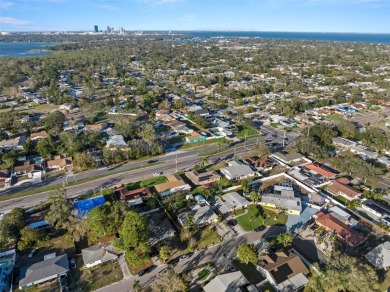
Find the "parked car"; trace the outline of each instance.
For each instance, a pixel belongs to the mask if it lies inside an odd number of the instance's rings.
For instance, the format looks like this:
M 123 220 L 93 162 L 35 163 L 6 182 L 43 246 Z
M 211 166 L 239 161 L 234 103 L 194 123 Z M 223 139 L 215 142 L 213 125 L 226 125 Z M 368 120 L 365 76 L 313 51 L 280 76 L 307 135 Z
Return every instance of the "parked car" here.
M 159 176 L 160 176 L 164 173 L 162 172 L 156 172 L 152 175 L 156 177 Z
M 262 231 L 266 229 L 266 226 L 263 225 L 263 226 L 256 227 L 254 230 L 256 232 Z
M 156 159 L 152 160 L 149 160 L 148 163 L 149 164 L 155 163 L 159 161 Z
M 232 219 L 228 221 L 228 225 L 233 227 L 237 225 L 237 220 L 233 219 Z
M 34 249 L 29 253 L 28 258 L 32 258 L 34 255 L 36 251 L 36 249 Z
M 74 258 L 71 258 L 70 263 L 70 265 L 71 269 L 77 268 L 76 267 L 76 263 Z
M 194 253 L 190 253 L 183 255 L 179 257 L 179 262 L 180 262 L 191 257 L 193 254 Z

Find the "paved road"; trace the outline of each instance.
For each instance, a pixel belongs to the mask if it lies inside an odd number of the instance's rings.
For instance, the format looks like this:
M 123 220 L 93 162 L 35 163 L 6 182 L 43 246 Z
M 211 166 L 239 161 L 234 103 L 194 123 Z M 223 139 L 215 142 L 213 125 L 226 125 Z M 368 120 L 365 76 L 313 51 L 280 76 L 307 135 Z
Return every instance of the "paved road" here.
M 94 170 L 78 174 L 68 177 L 68 182 L 98 175 L 106 175 L 105 177 L 89 182 L 72 186 L 66 188 L 68 197 L 76 197 L 94 189 L 97 193 L 102 188 L 118 186 L 127 183 L 150 178 L 156 172 L 162 172 L 165 174 L 171 174 L 176 172 L 176 158 L 177 160 L 177 170 L 189 169 L 202 160 L 196 154 L 217 150 L 217 146 L 207 146 L 201 149 L 186 151 L 178 151 L 166 154 L 157 158 L 161 164 L 153 165 L 148 166 L 148 161 L 143 161 L 126 164 L 113 168 L 107 168 Z M 238 157 L 249 154 L 253 145 L 248 145 L 257 141 L 272 140 L 270 143 L 281 143 L 284 137 L 283 131 L 279 131 L 272 128 L 264 128 L 262 132 L 266 135 L 248 139 L 247 141 L 237 143 L 235 149 L 229 149 L 222 153 L 211 155 L 210 159 L 218 158 L 223 159 L 232 159 L 234 154 Z M 48 197 L 48 192 L 45 192 L 21 198 L 0 202 L 0 212 L 5 213 L 16 207 L 28 208 L 39 204 L 46 201 Z M 35 186 L 15 188 L 0 192 L 2 196 L 23 191 L 37 187 Z M 50 185 L 61 184 L 65 181 L 63 177 L 59 177 L 44 182 L 37 186 L 45 186 Z M 296 138 L 298 134 L 294 132 L 286 132 L 286 137 L 288 137 L 286 144 L 290 143 Z M 122 171 L 122 173 L 110 175 L 112 172 Z M 130 169 L 144 167 L 134 170 Z
M 284 228 L 275 227 L 271 227 L 261 232 L 251 232 L 238 236 L 231 235 L 220 244 L 196 253 L 190 258 L 177 264 L 174 268 L 176 273 L 180 273 L 185 270 L 194 268 L 201 264 L 212 262 L 220 269 L 226 269 L 229 262 L 236 257 L 236 249 L 239 244 L 253 243 L 264 237 L 275 236 L 284 232 Z M 113 291 L 118 292 L 123 292 L 132 291 L 132 286 L 135 280 L 139 280 L 142 287 L 145 286 L 153 282 L 157 275 L 167 267 L 167 265 L 162 265 L 141 277 L 135 276 L 121 281 L 100 289 L 96 291 L 103 292 L 109 292 Z

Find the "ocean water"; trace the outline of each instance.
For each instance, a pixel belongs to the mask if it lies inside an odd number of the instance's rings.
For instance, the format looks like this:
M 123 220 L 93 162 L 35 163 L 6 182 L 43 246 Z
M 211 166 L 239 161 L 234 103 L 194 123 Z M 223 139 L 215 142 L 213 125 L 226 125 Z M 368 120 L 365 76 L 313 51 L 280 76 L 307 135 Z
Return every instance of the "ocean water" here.
M 223 31 L 181 31 L 173 32 L 172 30 L 172 34 L 184 34 L 195 37 L 196 39 L 217 38 L 245 37 L 252 38 L 280 39 L 291 40 L 301 40 L 324 41 L 353 42 L 360 42 L 380 44 L 390 44 L 390 34 L 379 34 L 357 33 L 326 33 L 286 32 L 267 32 Z
M 0 57 L 18 57 L 37 56 L 41 56 L 45 55 L 52 54 L 52 52 L 46 51 L 40 51 L 45 49 L 45 47 L 50 46 L 56 45 L 58 43 L 52 43 L 30 42 L 16 42 L 8 43 L 0 42 Z

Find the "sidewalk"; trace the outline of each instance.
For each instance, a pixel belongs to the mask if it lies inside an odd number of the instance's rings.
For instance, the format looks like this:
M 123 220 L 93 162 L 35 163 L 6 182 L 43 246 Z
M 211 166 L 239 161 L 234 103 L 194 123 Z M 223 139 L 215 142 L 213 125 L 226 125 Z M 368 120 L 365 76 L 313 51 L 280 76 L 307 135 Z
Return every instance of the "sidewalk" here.
M 123 275 L 123 279 L 127 279 L 131 277 L 133 277 L 132 276 L 127 265 L 125 258 L 125 257 L 123 254 L 119 257 L 118 262 L 121 268 Z

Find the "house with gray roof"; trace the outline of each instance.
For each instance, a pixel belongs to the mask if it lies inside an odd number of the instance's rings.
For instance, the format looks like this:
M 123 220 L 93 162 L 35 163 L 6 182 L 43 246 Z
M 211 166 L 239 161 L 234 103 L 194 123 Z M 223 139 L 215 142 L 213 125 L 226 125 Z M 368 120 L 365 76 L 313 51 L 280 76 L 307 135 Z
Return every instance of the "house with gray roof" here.
M 287 210 L 288 214 L 295 215 L 300 215 L 302 209 L 301 198 L 295 197 L 293 189 L 288 187 L 278 186 L 274 186 L 274 193 L 263 194 L 260 204 L 264 206 L 280 209 Z
M 282 162 L 286 164 L 293 164 L 300 161 L 300 160 L 304 159 L 304 156 L 299 153 L 295 152 L 292 152 L 290 153 L 286 151 L 281 151 L 274 154 L 272 155 Z
M 357 145 L 357 143 L 348 139 L 340 137 L 335 137 L 331 139 L 333 140 L 332 141 L 335 145 L 345 149 L 350 149 L 352 147 Z
M 92 246 L 81 250 L 84 264 L 87 268 L 89 268 L 111 261 L 118 259 L 118 253 L 117 253 L 109 246 L 105 247 L 105 246 L 98 245 L 96 246 Z
M 350 149 L 350 151 L 357 154 L 363 158 L 364 159 L 375 159 L 380 155 L 376 152 L 374 152 L 368 149 L 368 148 L 361 145 L 356 145 L 358 146 L 352 146 Z
M 241 287 L 248 284 L 247 280 L 241 272 L 242 271 L 238 271 L 234 272 L 220 275 L 217 276 L 213 279 L 206 285 L 203 288 L 205 292 L 231 292 L 242 291 Z
M 63 275 L 67 275 L 69 271 L 69 263 L 67 254 L 57 256 L 47 257 L 42 261 L 21 269 L 20 274 L 19 289 L 23 289 L 49 281 L 56 279 Z
M 245 179 L 251 177 L 257 176 L 258 175 L 257 171 L 255 171 L 249 166 L 239 161 L 232 161 L 228 163 L 230 165 L 227 167 L 221 168 L 220 171 L 224 176 L 230 180 L 234 180 L 233 181 Z
M 245 208 L 251 203 L 245 198 L 236 192 L 231 192 L 224 195 L 219 199 L 217 201 L 215 205 L 215 206 L 219 211 L 221 214 L 225 214 L 233 211 L 234 210 Z
M 366 258 L 368 262 L 374 266 L 379 269 L 388 269 L 386 268 L 390 266 L 390 242 L 388 241 L 379 245 L 365 255 Z
M 208 224 L 217 223 L 218 219 L 218 217 L 209 205 L 199 206 L 201 205 L 195 205 L 189 212 L 185 212 L 178 215 L 179 222 L 180 222 L 184 227 L 186 219 L 188 215 L 189 214 L 193 215 L 194 219 L 194 224 L 198 226 L 200 226 Z

